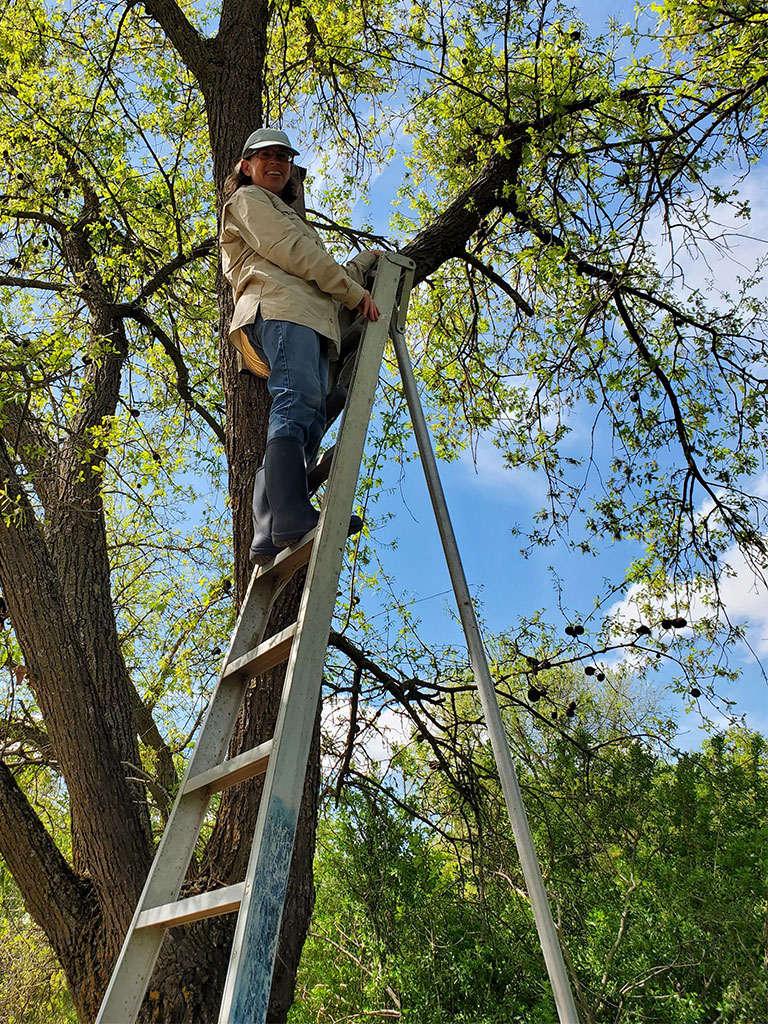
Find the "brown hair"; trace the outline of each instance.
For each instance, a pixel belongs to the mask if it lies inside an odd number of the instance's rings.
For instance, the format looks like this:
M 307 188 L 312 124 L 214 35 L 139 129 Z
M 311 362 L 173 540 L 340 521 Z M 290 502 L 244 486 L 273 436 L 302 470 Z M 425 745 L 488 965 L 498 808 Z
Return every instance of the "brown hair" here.
M 251 177 L 245 174 L 241 168 L 242 159 L 238 159 L 233 171 L 226 179 L 224 185 L 224 199 L 226 203 L 241 187 L 253 184 Z M 286 204 L 291 205 L 299 196 L 299 189 L 292 176 L 286 184 L 279 196 Z

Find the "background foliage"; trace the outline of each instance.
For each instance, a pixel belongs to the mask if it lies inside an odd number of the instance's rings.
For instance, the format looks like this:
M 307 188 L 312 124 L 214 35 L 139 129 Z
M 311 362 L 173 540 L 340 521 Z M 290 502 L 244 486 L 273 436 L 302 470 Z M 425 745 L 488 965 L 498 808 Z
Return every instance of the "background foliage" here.
M 765 853 L 766 746 L 762 736 L 739 730 L 716 736 L 700 751 L 669 759 L 648 742 L 597 726 L 590 742 L 603 745 L 599 755 L 588 758 L 572 744 L 552 742 L 535 730 L 515 743 L 531 823 L 574 980 L 580 1019 L 585 1022 L 632 1021 L 698 1024 L 704 1021 L 756 1022 L 764 1019 L 768 998 L 764 969 L 766 900 Z M 380 789 L 361 782 L 327 811 L 319 835 L 317 872 L 319 897 L 300 973 L 300 995 L 290 1019 L 295 1022 L 402 1019 L 415 1022 L 552 1022 L 557 1016 L 549 991 L 540 982 L 540 951 L 533 937 L 532 919 L 501 798 L 490 768 L 488 747 L 476 749 L 478 778 L 473 800 L 457 794 L 426 758 L 404 754 L 401 764 L 408 797 L 388 804 Z

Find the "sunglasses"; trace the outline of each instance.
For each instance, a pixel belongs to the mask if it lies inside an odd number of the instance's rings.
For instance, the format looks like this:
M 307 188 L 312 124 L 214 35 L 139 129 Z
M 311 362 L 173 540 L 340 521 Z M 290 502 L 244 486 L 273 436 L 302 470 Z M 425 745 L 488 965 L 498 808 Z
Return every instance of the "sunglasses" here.
M 258 149 L 244 159 L 251 159 L 256 158 L 263 161 L 276 160 L 283 163 L 292 163 L 294 158 L 292 154 L 286 150 Z

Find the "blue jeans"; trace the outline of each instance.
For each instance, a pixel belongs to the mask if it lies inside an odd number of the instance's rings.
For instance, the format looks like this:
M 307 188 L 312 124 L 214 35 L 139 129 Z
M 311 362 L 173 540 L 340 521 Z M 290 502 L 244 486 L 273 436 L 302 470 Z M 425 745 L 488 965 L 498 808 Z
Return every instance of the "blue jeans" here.
M 328 352 L 326 340 L 311 328 L 281 320 L 264 320 L 259 310 L 255 323 L 243 326 L 248 339 L 270 368 L 267 385 L 272 398 L 267 437 L 267 443 L 278 437 L 289 437 L 302 443 L 308 464 L 316 454 L 325 428 L 328 375 Z

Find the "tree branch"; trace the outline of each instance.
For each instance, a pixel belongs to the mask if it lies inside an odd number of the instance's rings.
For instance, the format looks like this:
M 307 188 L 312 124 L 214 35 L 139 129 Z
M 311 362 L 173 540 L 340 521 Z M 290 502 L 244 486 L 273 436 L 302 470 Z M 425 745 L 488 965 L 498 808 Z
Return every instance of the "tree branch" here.
M 12 721 L 0 727 L 0 743 L 7 748 L 13 745 L 32 747 L 40 754 L 47 766 L 54 769 L 58 767 L 58 763 L 55 757 L 49 737 L 44 729 L 29 722 Z
M 65 284 L 39 279 L 28 279 L 19 277 L 0 275 L 0 286 L 4 286 L 60 292 L 66 291 L 69 286 Z
M 523 154 L 532 131 L 547 131 L 571 114 L 593 109 L 611 98 L 611 94 L 582 97 L 537 120 L 509 124 L 498 130 L 492 138 L 501 147 L 491 155 L 473 182 L 440 214 L 400 251 L 416 261 L 415 283 L 421 282 L 444 262 L 453 257 L 463 258 L 467 241 L 477 230 L 478 223 L 495 208 L 515 213 L 514 186 L 517 180 Z
M 189 373 L 180 350 L 165 330 L 145 311 L 134 304 L 123 304 L 110 307 L 110 311 L 114 316 L 131 319 L 147 328 L 161 344 L 176 368 L 177 376 L 176 388 L 182 400 L 207 423 L 222 446 L 225 446 L 225 433 L 223 428 L 207 409 L 196 400 L 189 386 Z
M 91 884 L 78 876 L 69 866 L 5 764 L 0 760 L 0 852 L 22 893 L 26 908 L 46 933 L 60 957 L 74 946 L 84 923 L 84 917 L 92 918 Z
M 622 275 L 618 270 L 598 266 L 584 259 L 571 249 L 567 241 L 527 212 L 517 209 L 512 212 L 519 225 L 529 230 L 543 243 L 561 248 L 563 261 L 573 266 L 577 271 L 585 276 L 613 285 L 626 295 L 630 295 L 652 305 L 658 309 L 671 315 L 679 322 L 712 335 L 718 335 L 718 329 L 711 324 L 698 320 L 679 308 L 651 293 L 636 287 L 622 280 Z
M 468 239 L 477 231 L 478 222 L 495 208 L 506 204 L 505 191 L 517 178 L 527 136 L 521 131 L 511 131 L 507 144 L 509 155 L 493 154 L 474 181 L 440 214 L 425 228 L 403 247 L 402 253 L 416 261 L 415 283 L 421 282 L 451 257 L 463 257 Z
M 361 239 L 374 242 L 377 246 L 382 246 L 386 248 L 391 248 L 391 243 L 386 236 L 350 227 L 339 223 L 332 218 L 315 209 L 307 209 L 306 213 L 314 219 L 310 222 L 316 230 L 339 233 L 350 240 L 353 244 L 357 245 Z
M 56 497 L 56 474 L 55 463 L 57 447 L 42 424 L 27 406 L 19 402 L 9 401 L 3 404 L 3 415 L 2 434 L 32 475 L 35 489 L 45 509 L 50 508 Z
M 333 647 L 345 654 L 360 673 L 366 672 L 384 687 L 404 709 L 417 728 L 419 733 L 429 745 L 433 752 L 441 769 L 450 780 L 458 792 L 465 792 L 453 768 L 446 758 L 438 740 L 432 734 L 413 706 L 408 688 L 374 662 L 355 644 L 347 636 L 332 630 L 329 636 L 329 647 Z
M 345 779 L 350 767 L 354 748 L 354 740 L 358 730 L 357 723 L 357 714 L 360 694 L 362 675 L 362 670 L 361 666 L 356 666 L 354 671 L 350 709 L 350 713 L 345 752 L 343 762 L 338 775 L 336 790 L 336 801 L 338 805 Z
M 41 211 L 27 210 L 23 210 L 8 211 L 8 216 L 17 220 L 29 220 L 35 223 L 40 223 L 45 224 L 55 229 L 59 234 L 64 235 L 68 230 L 67 225 L 57 218 L 49 214 L 42 213 Z
M 161 795 L 153 791 L 161 810 L 167 815 L 170 809 L 169 793 L 173 792 L 178 782 L 178 778 L 171 749 L 161 734 L 151 712 L 132 683 L 131 684 L 132 709 L 137 733 L 141 742 L 147 746 L 155 753 L 157 761 L 156 775 L 158 784 L 162 791 Z
M 459 257 L 476 269 L 495 284 L 501 290 L 511 298 L 519 309 L 528 316 L 534 316 L 534 311 L 517 290 L 491 268 L 472 254 L 465 251 Z
M 217 242 L 216 238 L 210 238 L 195 246 L 186 253 L 181 252 L 157 271 L 151 279 L 142 287 L 133 304 L 139 304 L 159 290 L 170 278 L 175 271 L 188 264 L 215 251 Z
M 205 41 L 188 19 L 179 5 L 173 0 L 141 0 L 142 5 L 149 15 L 154 18 L 164 31 L 178 52 L 182 60 L 201 83 L 206 76 L 208 68 L 208 58 Z
M 677 396 L 670 380 L 659 364 L 658 360 L 650 353 L 625 305 L 619 290 L 613 292 L 613 301 L 629 336 L 645 363 L 662 386 L 672 409 L 676 431 L 690 473 L 699 483 L 717 506 L 726 515 L 726 520 L 730 518 L 717 495 L 698 467 Z
M 597 992 L 593 1004 L 592 1013 L 595 1018 L 605 1000 L 606 992 L 610 975 L 610 969 L 612 964 L 624 938 L 631 910 L 630 898 L 640 885 L 639 881 L 633 878 L 630 886 L 624 894 L 624 904 L 616 937 L 604 960 L 604 968 Z

